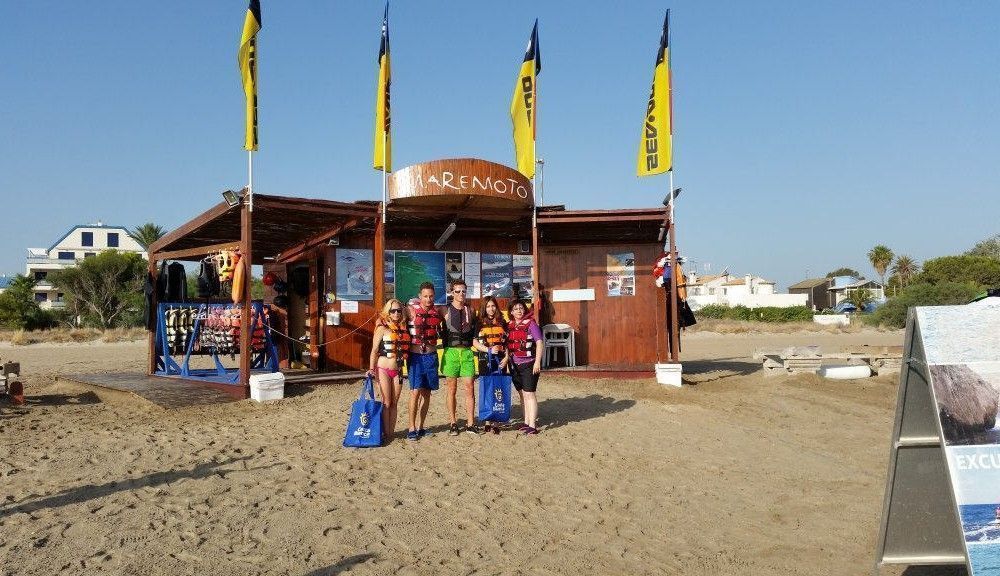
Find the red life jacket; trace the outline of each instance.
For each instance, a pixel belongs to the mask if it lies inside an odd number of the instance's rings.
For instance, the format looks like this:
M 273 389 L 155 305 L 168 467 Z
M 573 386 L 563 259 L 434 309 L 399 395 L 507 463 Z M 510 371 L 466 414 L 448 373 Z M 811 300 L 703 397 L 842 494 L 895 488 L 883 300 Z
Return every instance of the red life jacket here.
M 412 338 L 405 325 L 397 325 L 391 322 L 383 324 L 385 328 L 380 344 L 379 355 L 389 358 L 405 358 L 409 351 Z
M 530 332 L 529 328 L 533 321 L 530 317 L 525 317 L 519 322 L 511 320 L 508 326 L 507 341 L 507 348 L 515 357 L 522 358 L 528 358 L 533 357 L 535 349 L 535 341 Z
M 426 310 L 418 303 L 411 306 L 410 320 L 409 323 L 412 347 L 419 349 L 424 346 L 435 351 L 437 347 L 437 343 L 441 332 L 442 318 L 436 307 Z

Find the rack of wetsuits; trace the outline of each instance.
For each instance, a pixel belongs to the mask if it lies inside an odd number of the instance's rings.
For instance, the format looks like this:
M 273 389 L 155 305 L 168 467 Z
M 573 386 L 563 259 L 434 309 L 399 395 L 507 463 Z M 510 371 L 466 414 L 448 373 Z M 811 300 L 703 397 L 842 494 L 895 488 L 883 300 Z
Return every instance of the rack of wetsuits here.
M 191 377 L 206 377 L 235 382 L 238 374 L 223 365 L 219 356 L 230 356 L 233 360 L 240 352 L 240 331 L 242 320 L 242 305 L 225 303 L 203 304 L 179 303 L 159 303 L 156 334 L 157 374 Z M 251 340 L 250 345 L 251 369 L 272 372 L 278 371 L 277 351 L 273 341 L 270 322 L 270 308 L 261 301 L 252 301 L 251 306 Z M 189 367 L 191 355 L 212 355 L 216 366 L 214 370 L 196 370 Z M 173 357 L 181 355 L 183 359 L 179 362 Z

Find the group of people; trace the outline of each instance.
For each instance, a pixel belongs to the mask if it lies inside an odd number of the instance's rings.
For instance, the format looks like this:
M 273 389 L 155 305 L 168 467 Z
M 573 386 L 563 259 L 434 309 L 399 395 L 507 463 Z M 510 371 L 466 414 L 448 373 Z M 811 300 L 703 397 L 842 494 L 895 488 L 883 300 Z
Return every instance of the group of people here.
M 462 280 L 452 280 L 449 287 L 450 302 L 442 306 L 435 305 L 435 286 L 428 281 L 420 285 L 418 297 L 406 305 L 393 298 L 384 305 L 374 333 L 368 375 L 376 379 L 383 404 L 383 440 L 394 435 L 398 413 L 398 404 L 402 390 L 402 368 L 406 362 L 410 390 L 408 440 L 415 441 L 427 435 L 425 424 L 430 405 L 431 391 L 438 390 L 440 374 L 444 376 L 450 435 L 457 435 L 462 431 L 473 434 L 500 433 L 502 423 L 486 421 L 481 429 L 476 423 L 475 378 L 479 375 L 508 371 L 520 399 L 524 415 L 520 432 L 529 435 L 538 434 L 537 424 L 538 406 L 536 394 L 544 348 L 542 333 L 525 300 L 513 299 L 508 306 L 509 320 L 505 319 L 496 298 L 488 296 L 482 300 L 480 310 L 475 313 L 467 303 L 467 284 Z M 460 383 L 464 391 L 467 424 L 460 430 L 457 413 L 457 392 Z M 439 367 L 439 339 L 444 348 Z

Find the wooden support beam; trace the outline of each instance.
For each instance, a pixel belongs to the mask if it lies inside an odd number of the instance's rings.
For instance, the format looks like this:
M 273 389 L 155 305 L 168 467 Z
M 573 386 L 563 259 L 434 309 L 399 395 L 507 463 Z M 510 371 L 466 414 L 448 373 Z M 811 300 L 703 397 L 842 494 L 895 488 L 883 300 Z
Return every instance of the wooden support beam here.
M 236 207 L 231 207 L 225 202 L 221 202 L 174 230 L 168 233 L 150 245 L 147 251 L 151 254 L 160 252 L 162 248 L 186 236 L 193 231 L 201 227 L 210 221 Z
M 148 349 L 147 360 L 147 375 L 153 376 L 156 370 L 156 335 L 158 324 L 158 303 L 156 286 L 157 284 L 157 260 L 151 253 L 148 263 L 148 278 L 152 283 L 152 296 L 149 303 L 152 309 L 150 311 L 154 318 L 154 326 L 152 331 L 148 331 L 147 336 Z
M 533 223 L 532 230 L 532 252 L 533 258 L 532 279 L 533 283 L 532 298 L 533 311 L 538 322 L 542 322 L 540 311 L 541 295 L 539 284 L 540 273 L 539 242 L 539 234 L 536 217 Z
M 239 247 L 241 240 L 215 244 L 187 249 L 159 252 L 154 255 L 157 260 L 178 260 L 196 256 L 203 256 L 217 252 L 226 249 L 231 249 Z
M 351 216 L 361 218 L 373 218 L 377 216 L 372 210 L 363 206 L 358 206 L 347 204 L 340 206 L 331 207 L 311 204 L 307 201 L 303 201 L 299 203 L 294 203 L 274 198 L 259 199 L 260 196 L 255 195 L 255 208 L 264 208 L 282 210 L 293 209 L 297 211 L 312 212 L 331 215 L 332 216 Z
M 612 215 L 600 216 L 578 216 L 556 217 L 550 213 L 543 216 L 540 214 L 538 218 L 539 224 L 548 225 L 555 224 L 617 222 L 652 222 L 657 223 L 663 220 L 663 215 L 624 215 L 616 216 Z
M 301 255 L 307 251 L 326 242 L 335 236 L 360 224 L 366 218 L 351 218 L 329 230 L 284 251 L 277 256 L 275 260 L 276 263 L 288 262 Z M 382 218 L 376 218 L 378 221 Z
M 241 257 L 239 265 L 244 267 L 244 285 L 240 300 L 242 304 L 240 332 L 239 383 L 244 387 L 245 397 L 249 397 L 249 385 L 251 361 L 251 293 L 252 277 L 251 273 L 252 253 L 252 213 L 245 202 L 241 208 L 241 241 L 240 245 Z

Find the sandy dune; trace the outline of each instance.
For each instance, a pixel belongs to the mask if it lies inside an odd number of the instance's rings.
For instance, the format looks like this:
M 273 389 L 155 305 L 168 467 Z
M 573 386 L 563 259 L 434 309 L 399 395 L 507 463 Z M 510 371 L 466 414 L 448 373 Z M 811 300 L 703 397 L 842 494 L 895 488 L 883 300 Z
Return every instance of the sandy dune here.
M 412 444 L 400 439 L 380 450 L 346 450 L 340 446 L 356 385 L 300 388 L 291 399 L 261 406 L 248 401 L 167 412 L 123 394 L 92 390 L 54 381 L 56 374 L 142 368 L 143 344 L 39 345 L 21 348 L 0 347 L 0 358 L 22 360 L 32 406 L 18 414 L 3 406 L 0 451 L 0 571 L 4 574 L 666 574 L 841 575 L 870 573 L 882 497 L 896 384 L 894 376 L 843 383 L 810 376 L 765 377 L 748 355 L 761 346 L 902 344 L 902 333 L 734 335 L 695 334 L 684 340 L 686 378 L 698 385 L 666 390 L 652 381 L 581 380 L 544 374 L 540 387 L 542 435 L 450 436 L 440 433 Z M 435 395 L 430 422 L 439 432 L 445 423 L 443 397 Z

